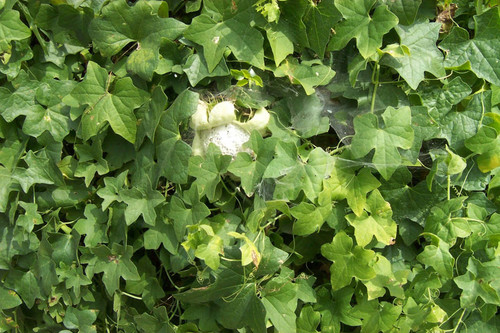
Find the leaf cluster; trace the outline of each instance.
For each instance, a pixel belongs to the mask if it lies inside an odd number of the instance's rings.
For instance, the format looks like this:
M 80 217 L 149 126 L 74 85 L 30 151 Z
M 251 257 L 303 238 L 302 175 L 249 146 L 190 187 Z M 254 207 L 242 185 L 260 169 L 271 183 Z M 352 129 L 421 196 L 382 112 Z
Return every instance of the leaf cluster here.
M 166 0 L 76 0 L 56 1 L 0 0 L 0 332 L 433 332 L 498 331 L 500 295 L 500 13 L 497 1 L 359 0 Z M 232 158 L 210 143 L 204 157 L 192 155 L 190 120 L 201 100 L 214 104 L 223 100 L 234 103 L 242 122 L 264 106 L 271 114 L 266 135 L 253 130 L 243 152 Z

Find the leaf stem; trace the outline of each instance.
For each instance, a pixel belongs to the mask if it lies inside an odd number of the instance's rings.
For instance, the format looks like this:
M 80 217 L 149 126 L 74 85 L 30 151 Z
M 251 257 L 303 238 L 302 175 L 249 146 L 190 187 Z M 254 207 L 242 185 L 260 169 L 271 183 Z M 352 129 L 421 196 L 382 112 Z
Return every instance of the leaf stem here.
M 122 291 L 120 291 L 121 294 L 129 297 L 134 299 L 141 300 L 142 300 L 142 297 L 130 294 L 126 292 Z
M 456 333 L 459 327 L 462 322 L 462 320 L 466 311 L 466 309 L 464 308 L 456 326 L 455 327 L 453 331 L 453 333 Z
M 380 67 L 378 61 L 375 65 L 374 74 L 373 76 L 372 74 L 372 82 L 374 85 L 373 91 L 372 94 L 371 105 L 370 112 L 372 113 L 374 112 L 376 96 L 379 83 L 380 71 Z M 373 77 L 374 75 L 375 79 L 373 79 Z
M 447 200 L 449 201 L 451 198 L 451 193 L 449 192 L 451 192 L 450 188 L 451 190 L 451 177 L 449 174 L 447 177 Z

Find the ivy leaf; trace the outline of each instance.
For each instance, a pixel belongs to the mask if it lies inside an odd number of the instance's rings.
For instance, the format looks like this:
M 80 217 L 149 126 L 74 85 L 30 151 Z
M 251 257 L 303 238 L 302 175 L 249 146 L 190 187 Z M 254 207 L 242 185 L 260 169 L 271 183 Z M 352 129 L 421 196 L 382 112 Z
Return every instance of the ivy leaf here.
M 172 196 L 167 215 L 174 220 L 174 229 L 178 240 L 182 242 L 187 225 L 194 225 L 200 222 L 206 217 L 210 215 L 210 211 L 206 205 L 199 200 L 198 190 L 196 185 L 193 185 L 189 191 L 184 192 L 182 199 L 177 196 Z
M 56 141 L 62 142 L 64 138 L 71 130 L 71 123 L 69 117 L 69 108 L 61 102 L 62 98 L 71 92 L 75 85 L 75 81 L 58 81 L 54 80 L 47 83 L 42 83 L 37 90 L 36 94 L 38 102 L 46 106 L 46 108 L 39 107 L 29 110 L 26 114 L 26 118 L 23 127 L 23 131 L 27 134 L 35 137 L 39 137 L 45 131 L 49 132 Z M 56 102 L 54 97 L 58 99 Z
M 151 80 L 154 71 L 157 67 L 159 62 L 159 50 L 162 38 L 174 39 L 181 35 L 186 28 L 185 24 L 172 18 L 161 18 L 155 13 L 151 3 L 144 1 L 139 1 L 130 7 L 125 0 L 120 0 L 111 2 L 103 7 L 101 14 L 90 23 L 89 32 L 94 44 L 104 56 L 110 56 L 117 53 L 130 42 L 137 42 L 136 50 L 127 58 L 127 68 L 134 73 L 146 80 Z
M 284 31 L 280 29 L 274 25 L 271 25 L 266 28 L 266 35 L 272 50 L 274 57 L 275 65 L 278 67 L 285 58 L 289 55 L 293 53 L 294 47 L 293 43 Z
M 22 40 L 31 37 L 31 31 L 20 19 L 19 11 L 8 9 L 0 13 L 0 52 L 3 53 L 9 50 L 10 42 L 14 40 Z
M 69 329 L 77 329 L 83 333 L 87 333 L 96 332 L 95 328 L 96 327 L 92 325 L 97 318 L 97 310 L 80 310 L 73 307 L 68 307 L 66 310 L 63 322 L 64 326 Z
M 365 59 L 374 54 L 382 45 L 382 37 L 398 24 L 398 19 L 396 15 L 389 11 L 386 5 L 377 6 L 374 11 L 371 17 L 370 12 L 377 1 L 375 0 L 336 0 L 335 5 L 345 19 L 338 24 L 335 29 L 335 33 L 328 47 L 328 50 L 339 50 L 345 47 L 352 38 L 356 38 L 356 44 L 359 51 Z
M 465 145 L 466 140 L 472 137 L 477 133 L 481 120 L 484 115 L 484 110 L 489 110 L 491 107 L 491 91 L 486 91 L 474 95 L 464 111 L 459 111 L 449 112 L 441 122 L 441 130 L 440 137 L 446 138 L 451 148 L 459 154 L 466 152 Z
M 209 14 L 202 14 L 194 18 L 184 34 L 186 38 L 202 46 L 204 55 L 208 66 L 208 71 L 212 72 L 220 62 L 226 49 L 229 48 L 238 60 L 249 63 L 259 68 L 264 68 L 264 64 L 263 43 L 264 39 L 261 33 L 250 24 L 257 14 L 254 8 L 248 0 L 232 1 L 225 0 L 217 2 L 221 7 L 221 9 L 214 6 L 213 11 Z M 245 39 L 240 37 L 245 35 Z M 209 7 L 210 3 L 205 5 Z M 233 8 L 229 11 L 226 9 Z
M 442 24 L 436 23 L 431 23 L 424 21 L 418 21 L 410 26 L 397 26 L 395 29 L 400 37 L 402 45 L 408 48 L 409 52 L 397 57 L 393 57 L 389 55 L 383 57 L 381 63 L 394 68 L 406 81 L 412 89 L 416 89 L 420 83 L 424 78 L 424 72 L 428 72 L 438 77 L 446 76 L 443 65 L 443 56 L 436 46 L 436 42 L 439 36 L 439 31 Z
M 316 329 L 321 321 L 321 314 L 313 310 L 312 306 L 308 305 L 302 308 L 299 318 L 297 320 L 297 332 L 302 333 L 309 333 L 314 332 L 314 333 L 318 332 Z M 322 324 L 322 328 L 324 327 Z
M 353 246 L 353 241 L 343 230 L 336 234 L 331 243 L 328 243 L 321 246 L 321 254 L 326 258 L 332 262 L 330 269 L 332 290 L 337 290 L 350 284 L 353 277 L 362 280 L 368 280 L 376 276 L 372 262 L 375 257 L 375 252 L 363 249 L 362 247 L 357 245 Z
M 222 303 L 217 314 L 217 320 L 225 327 L 231 329 L 236 329 L 248 326 L 251 332 L 262 333 L 266 333 L 265 318 L 266 311 L 260 299 L 256 295 L 255 284 L 247 283 L 242 286 L 237 296 L 230 302 L 222 302 Z
M 200 53 L 190 55 L 186 61 L 183 66 L 183 71 L 187 76 L 190 83 L 194 88 L 197 84 L 201 81 L 207 77 L 217 77 L 226 76 L 230 74 L 230 72 L 225 61 L 221 60 L 214 69 L 210 72 L 202 52 L 198 52 Z
M 24 158 L 28 167 L 27 169 L 20 168 L 16 168 L 13 177 L 19 182 L 25 194 L 33 184 L 55 184 L 60 186 L 64 184 L 61 173 L 52 162 L 47 155 L 46 150 L 44 150 L 35 155 L 33 151 L 29 151 Z
M 476 300 L 479 296 L 485 303 L 499 305 L 500 303 L 500 296 L 496 287 L 498 284 L 498 276 L 497 271 L 499 262 L 498 259 L 490 262 L 482 263 L 473 257 L 470 257 L 468 263 L 466 273 L 455 278 L 454 281 L 463 291 L 460 298 L 461 305 L 468 308 L 470 307 L 475 308 Z
M 473 152 L 480 154 L 477 158 L 478 167 L 481 172 L 486 173 L 500 166 L 500 137 L 494 127 L 482 126 L 474 136 L 465 141 L 465 146 Z
M 148 250 L 157 250 L 162 243 L 164 247 L 168 251 L 173 254 L 177 254 L 177 249 L 178 243 L 175 232 L 174 227 L 171 223 L 167 223 L 167 221 L 160 220 L 156 222 L 155 227 L 150 227 L 144 234 L 144 248 Z
M 384 125 L 379 124 L 379 120 L 377 116 L 371 113 L 367 113 L 356 117 L 354 120 L 354 126 L 356 133 L 352 140 L 351 148 L 351 152 L 354 158 L 359 158 L 365 156 L 373 149 L 376 149 L 372 160 L 375 167 L 386 180 L 390 178 L 394 172 L 401 164 L 401 157 L 398 151 L 398 148 L 408 149 L 412 147 L 414 133 L 411 124 L 411 111 L 409 107 L 404 107 L 400 109 L 395 109 L 389 106 L 382 115 Z
M 364 300 L 354 307 L 353 311 L 353 315 L 362 319 L 362 333 L 369 333 L 386 332 L 393 328 L 394 323 L 397 319 L 402 311 L 402 307 L 398 305 L 394 305 L 387 302 L 379 302 L 375 300 L 368 301 Z
M 325 115 L 325 109 L 327 108 L 324 98 L 318 94 L 307 95 L 301 94 L 286 99 L 286 103 L 290 111 L 291 117 L 291 122 L 294 129 L 297 130 L 301 137 L 307 138 L 328 132 L 330 128 L 330 121 Z
M 212 235 L 206 244 L 202 244 L 198 245 L 195 251 L 195 256 L 205 261 L 206 265 L 213 270 L 217 270 L 220 265 L 220 255 L 223 254 L 223 243 L 221 238 L 216 235 Z
M 313 2 L 309 2 L 309 5 L 303 18 L 303 21 L 305 25 L 309 43 L 309 47 L 321 58 L 324 56 L 326 47 L 330 38 L 331 30 L 341 17 L 341 15 L 336 8 L 333 0 L 324 0 L 317 3 Z
M 330 215 L 332 211 L 331 193 L 331 189 L 325 186 L 322 192 L 319 193 L 318 198 L 318 204 L 314 205 L 306 202 L 302 202 L 298 205 L 292 208 L 289 213 L 298 220 L 294 223 L 293 230 L 293 234 L 304 236 L 320 230 L 321 227 Z
M 0 285 L 0 296 L 2 300 L 0 304 L 0 310 L 2 310 L 14 308 L 18 306 L 23 303 L 21 299 L 17 294 L 15 291 L 5 288 L 2 283 L 2 285 Z
M 196 112 L 198 104 L 199 94 L 186 90 L 178 95 L 175 101 L 161 117 L 155 133 L 155 138 L 156 152 L 158 159 L 158 165 L 162 174 L 170 180 L 176 183 L 186 183 L 188 175 L 188 168 L 189 158 L 191 154 L 191 147 L 182 140 L 179 129 L 180 123 L 186 123 L 190 116 Z
M 32 271 L 23 272 L 16 270 L 11 269 L 5 281 L 5 287 L 11 288 L 17 292 L 24 302 L 28 308 L 32 308 L 37 298 L 42 298 L 39 282 Z M 61 263 L 63 265 L 65 264 Z
M 277 140 L 270 138 L 263 139 L 261 135 L 255 130 L 251 135 L 247 145 L 253 152 L 252 156 L 246 152 L 240 152 L 228 167 L 228 171 L 239 177 L 240 176 L 242 188 L 248 196 L 252 196 L 256 188 L 257 184 L 261 182 L 264 173 L 267 167 L 273 158 L 275 145 Z
M 109 167 L 107 161 L 103 157 L 103 152 L 100 140 L 95 140 L 92 145 L 88 144 L 76 144 L 74 147 L 79 159 L 78 164 L 75 170 L 74 175 L 77 177 L 85 177 L 85 185 L 88 187 L 96 174 L 103 175 L 109 172 Z
M 327 181 L 332 189 L 332 200 L 338 200 L 347 199 L 348 205 L 357 216 L 361 215 L 365 206 L 367 194 L 381 185 L 379 181 L 372 174 L 369 169 L 365 168 L 361 169 L 356 175 L 356 170 L 340 161 L 336 160 L 331 176 Z
M 78 233 L 82 235 L 86 235 L 84 241 L 85 246 L 90 247 L 94 247 L 101 243 L 107 243 L 108 239 L 107 234 L 108 227 L 107 225 L 108 217 L 106 211 L 103 211 L 93 204 L 85 205 L 84 215 L 86 218 L 78 220 L 73 227 Z
M 109 205 L 115 201 L 122 202 L 119 194 L 121 190 L 125 184 L 127 176 L 128 171 L 124 171 L 115 177 L 108 177 L 104 178 L 104 182 L 105 186 L 97 191 L 97 195 L 103 199 L 102 205 L 102 209 L 105 210 L 109 207 Z
M 385 0 L 384 3 L 388 5 L 390 11 L 397 15 L 399 20 L 399 24 L 405 25 L 409 25 L 413 23 L 418 12 L 420 6 L 423 0 Z
M 271 161 L 264 173 L 263 178 L 278 178 L 274 193 L 274 198 L 277 199 L 293 200 L 299 195 L 300 191 L 304 191 L 304 193 L 309 200 L 314 200 L 322 189 L 322 182 L 330 173 L 333 166 L 333 162 L 331 156 L 320 148 L 313 149 L 306 158 L 301 158 L 297 159 L 297 148 L 294 143 L 279 142 L 276 146 L 276 158 Z M 300 188 L 296 186 L 297 182 L 302 184 Z
M 335 75 L 335 71 L 331 68 L 322 64 L 321 62 L 315 61 L 303 61 L 300 65 L 296 58 L 292 58 L 288 57 L 274 72 L 275 77 L 288 77 L 290 81 L 295 84 L 300 84 L 308 96 L 315 92 L 314 87 L 322 85 L 327 85 Z
M 474 32 L 474 38 L 470 39 L 468 31 L 459 27 L 454 27 L 451 32 L 438 46 L 446 52 L 445 66 L 451 68 L 465 68 L 470 69 L 479 77 L 487 80 L 496 85 L 500 85 L 500 62 L 497 62 L 497 51 L 500 47 L 500 36 L 496 33 L 500 28 L 500 10 L 498 7 L 484 12 L 483 14 L 474 16 L 475 27 Z
M 77 85 L 70 95 L 65 97 L 63 100 L 67 105 L 76 106 L 88 105 L 83 115 L 81 121 L 83 138 L 86 140 L 96 135 L 106 122 L 110 124 L 113 130 L 128 141 L 134 143 L 136 138 L 137 126 L 137 120 L 133 111 L 144 103 L 149 96 L 146 92 L 134 86 L 131 78 L 125 78 L 114 80 L 112 74 L 94 62 L 90 61 L 87 66 L 87 71 L 84 80 Z
M 92 254 L 96 255 L 93 271 L 95 273 L 103 272 L 102 280 L 106 288 L 107 292 L 111 295 L 117 290 L 119 289 L 120 278 L 127 280 L 139 280 L 140 278 L 136 267 L 131 260 L 133 252 L 132 246 L 125 246 L 115 243 L 114 242 L 111 249 L 104 245 L 101 245 L 90 250 Z M 88 263 L 90 261 L 81 261 L 84 263 Z
M 69 290 L 69 289 L 73 289 L 74 293 L 75 293 L 76 297 L 80 297 L 81 291 L 81 286 L 84 286 L 92 284 L 92 282 L 83 272 L 81 264 L 76 267 L 73 265 L 70 266 L 65 264 L 64 262 L 61 262 L 58 268 L 56 268 L 56 272 L 59 277 L 60 281 L 65 283 L 65 287 Z
M 296 332 L 296 317 L 295 312 L 297 305 L 297 284 L 292 283 L 293 273 L 288 269 L 283 269 L 279 276 L 270 280 L 263 289 L 261 301 L 266 310 L 266 314 L 279 332 Z
M 438 88 L 435 85 L 421 86 L 419 90 L 419 95 L 422 99 L 422 103 L 429 108 L 431 114 L 436 118 L 440 119 L 450 112 L 453 106 L 459 103 L 471 93 L 471 88 L 467 83 L 463 81 L 461 77 L 457 77 L 444 84 L 442 87 Z
M 430 212 L 425 222 L 425 227 L 424 231 L 436 235 L 441 239 L 450 244 L 454 244 L 457 237 L 465 238 L 471 234 L 471 229 L 467 220 L 460 217 L 464 203 L 467 197 L 460 197 L 442 202 L 431 208 Z
M 129 225 L 136 221 L 139 216 L 142 215 L 146 223 L 153 226 L 155 225 L 156 217 L 155 207 L 165 201 L 164 195 L 148 186 L 144 188 L 137 188 L 125 189 L 120 192 L 120 197 L 127 205 L 125 212 L 125 218 L 127 225 Z
M 352 214 L 347 215 L 346 218 L 355 229 L 355 237 L 358 245 L 364 247 L 370 243 L 374 236 L 378 241 L 387 245 L 391 245 L 395 242 L 397 227 L 396 223 L 392 219 L 392 211 L 389 203 L 385 201 L 378 190 L 374 190 L 367 199 L 368 210 L 371 214 L 364 212 L 359 216 Z
M 428 266 L 432 267 L 439 275 L 446 279 L 452 278 L 453 274 L 453 268 L 455 260 L 449 251 L 450 245 L 435 235 L 426 233 L 431 239 L 431 244 L 425 246 L 424 251 L 417 256 L 417 260 Z
M 217 186 L 222 179 L 222 175 L 226 173 L 229 164 L 231 160 L 231 156 L 227 155 L 221 155 L 220 150 L 216 145 L 210 143 L 205 158 L 198 155 L 192 156 L 189 162 L 189 168 L 188 170 L 189 174 L 197 178 L 195 182 L 197 185 L 201 195 L 206 195 L 208 199 L 213 203 L 216 199 L 216 190 Z
M 23 70 L 13 82 L 13 89 L 9 89 L 4 86 L 0 87 L 0 101 L 2 105 L 1 115 L 7 122 L 11 122 L 20 115 L 25 115 L 32 112 L 40 112 L 41 106 L 36 104 L 36 90 L 40 87 L 40 82 L 35 80 L 30 80 L 26 73 Z

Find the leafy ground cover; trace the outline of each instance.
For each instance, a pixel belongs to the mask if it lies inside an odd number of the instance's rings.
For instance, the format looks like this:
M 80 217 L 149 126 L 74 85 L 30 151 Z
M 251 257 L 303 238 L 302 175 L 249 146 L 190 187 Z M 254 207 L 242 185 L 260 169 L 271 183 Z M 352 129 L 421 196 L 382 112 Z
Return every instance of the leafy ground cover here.
M 500 15 L 498 1 L 364 0 L 191 0 L 181 1 L 69 0 L 47 1 L 0 0 L 0 332 L 495 332 L 499 332 L 500 278 Z M 253 131 L 244 151 L 232 158 L 211 144 L 203 156 L 192 156 L 190 118 L 196 112 L 200 99 L 212 106 L 221 101 L 235 102 L 239 121 L 250 119 L 263 106 L 271 113 L 266 135 Z

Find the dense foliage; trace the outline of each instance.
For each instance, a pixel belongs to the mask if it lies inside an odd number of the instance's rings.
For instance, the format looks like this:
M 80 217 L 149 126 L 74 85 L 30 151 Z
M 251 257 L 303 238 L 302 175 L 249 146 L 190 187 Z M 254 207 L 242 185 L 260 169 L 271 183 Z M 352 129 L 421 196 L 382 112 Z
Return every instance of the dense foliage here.
M 349 332 L 495 332 L 499 331 L 500 277 L 500 14 L 497 1 L 367 0 L 187 0 L 150 1 L 100 0 L 0 0 L 0 332 Z M 252 131 L 246 150 L 231 158 L 211 143 L 203 157 L 192 155 L 193 131 L 188 124 L 201 99 L 212 106 L 222 101 L 235 102 L 239 122 L 248 120 L 263 106 L 271 113 L 267 134 Z

